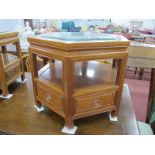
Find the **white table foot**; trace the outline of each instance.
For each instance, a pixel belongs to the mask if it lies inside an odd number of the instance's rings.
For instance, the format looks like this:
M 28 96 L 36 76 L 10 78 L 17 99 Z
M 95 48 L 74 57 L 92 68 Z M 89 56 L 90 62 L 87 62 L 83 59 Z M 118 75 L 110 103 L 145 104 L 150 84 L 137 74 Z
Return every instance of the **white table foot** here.
M 9 99 L 13 96 L 13 94 L 9 94 L 6 96 L 0 95 L 0 98 Z
M 23 83 L 23 84 L 27 82 L 27 81 L 26 77 L 23 82 L 19 77 L 18 79 L 16 79 L 17 82 L 22 83 Z
M 34 106 L 38 112 L 41 112 L 45 110 L 43 106 L 40 106 L 40 107 L 36 105 L 34 105 Z
M 60 131 L 67 134 L 75 134 L 76 130 L 77 130 L 77 126 L 72 127 L 74 128 L 69 128 L 65 126 L 64 126 L 62 130 Z
M 111 116 L 111 113 L 109 113 L 109 117 L 110 121 L 118 121 L 118 118 L 116 116 L 114 117 Z

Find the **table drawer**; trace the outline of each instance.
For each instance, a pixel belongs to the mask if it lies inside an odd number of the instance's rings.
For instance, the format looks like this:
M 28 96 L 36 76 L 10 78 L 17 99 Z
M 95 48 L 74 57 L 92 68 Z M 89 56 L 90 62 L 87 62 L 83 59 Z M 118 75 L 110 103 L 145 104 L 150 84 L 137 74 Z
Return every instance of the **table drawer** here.
M 21 68 L 20 63 L 15 64 L 13 67 L 12 67 L 5 71 L 7 81 L 11 80 L 11 79 L 17 75 L 22 71 Z
M 75 113 L 87 111 L 91 111 L 91 110 L 99 108 L 103 108 L 109 105 L 113 105 L 114 103 L 115 96 L 115 92 L 113 91 L 114 92 L 109 92 L 105 93 L 105 92 L 102 94 L 96 94 L 91 96 L 87 96 L 75 98 Z
M 62 105 L 63 101 L 63 96 L 60 95 L 54 92 L 49 88 L 39 83 L 37 85 L 37 93 L 38 97 L 42 99 L 45 103 L 46 104 L 47 102 L 47 106 L 49 105 L 51 106 L 55 106 L 53 107 L 60 109 L 58 110 L 63 110 L 63 103 Z

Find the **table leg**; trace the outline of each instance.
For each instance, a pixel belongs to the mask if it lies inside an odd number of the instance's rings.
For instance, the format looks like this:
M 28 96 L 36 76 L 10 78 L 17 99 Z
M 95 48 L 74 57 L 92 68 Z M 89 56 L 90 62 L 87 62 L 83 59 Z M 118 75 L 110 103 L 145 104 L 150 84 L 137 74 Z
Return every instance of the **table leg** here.
M 146 122 L 149 123 L 149 121 L 151 113 L 151 109 L 153 100 L 155 93 L 155 68 L 152 68 L 151 71 L 151 78 L 150 82 L 149 95 L 147 107 L 147 109 Z
M 34 96 L 35 100 L 35 108 L 36 108 L 38 112 L 45 110 L 44 109 L 42 106 L 42 104 L 38 101 L 37 101 L 36 97 L 37 99 L 37 86 L 35 80 L 33 79 L 38 77 L 38 75 L 37 62 L 37 58 L 35 54 L 33 54 L 30 50 L 30 60 L 31 70 L 32 78 L 33 90 L 34 94 L 35 98 Z
M 77 127 L 74 126 L 74 118 L 73 120 L 74 108 L 73 99 L 72 95 L 73 95 L 75 82 L 74 79 L 74 62 L 68 58 L 66 58 L 63 63 L 63 88 L 65 96 L 64 99 L 64 104 L 65 120 L 65 125 L 63 129 L 62 128 L 62 132 L 70 134 L 74 134 L 77 128 Z
M 115 59 L 113 59 L 112 63 L 112 67 L 114 67 L 114 69 L 117 65 L 115 64 L 117 64 L 117 60 Z
M 8 98 L 13 97 L 11 95 L 13 94 L 9 94 L 7 83 L 7 79 L 6 78 L 4 69 L 3 64 L 2 56 L 0 54 L 0 80 L 1 84 L 2 94 L 0 97 L 3 98 Z
M 18 39 L 18 42 L 16 44 L 17 53 L 18 57 L 20 60 L 22 70 L 23 74 L 21 75 L 21 79 L 24 83 L 25 79 L 24 66 L 24 62 L 22 58 L 22 54 L 21 49 L 20 42 Z
M 81 68 L 82 72 L 82 76 L 86 76 L 87 72 L 88 61 L 84 61 L 86 62 L 83 62 L 81 67 L 83 68 Z
M 112 117 L 117 117 L 118 115 L 120 103 L 122 92 L 124 81 L 125 74 L 127 61 L 127 57 L 117 60 L 118 69 L 117 74 L 116 80 L 116 84 L 119 85 L 120 89 L 116 92 L 115 102 L 116 108 L 116 110 L 112 111 Z
M 139 78 L 141 81 L 143 77 L 144 69 L 143 68 L 141 68 L 140 67 Z
M 7 53 L 7 49 L 6 46 L 2 46 L 1 49 L 2 47 L 2 52 L 3 54 Z

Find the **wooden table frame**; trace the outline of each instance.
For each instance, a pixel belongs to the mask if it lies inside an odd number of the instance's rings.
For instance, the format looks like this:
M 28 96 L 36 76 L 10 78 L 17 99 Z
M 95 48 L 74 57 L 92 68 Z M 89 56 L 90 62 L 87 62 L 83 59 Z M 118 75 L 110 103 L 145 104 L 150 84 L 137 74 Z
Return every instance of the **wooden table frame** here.
M 96 42 L 68 43 L 57 41 L 46 40 L 39 38 L 28 38 L 29 43 L 30 41 L 30 46 L 29 50 L 30 54 L 30 58 L 32 77 L 35 100 L 37 107 L 41 107 L 41 104 L 46 105 L 57 113 L 65 119 L 65 126 L 62 131 L 68 133 L 72 130 L 76 130 L 74 124 L 74 120 L 83 117 L 93 115 L 104 112 L 109 112 L 112 114 L 112 118 L 116 118 L 118 114 L 120 101 L 124 79 L 126 65 L 127 63 L 128 53 L 127 49 L 129 45 L 129 41 L 124 38 L 120 36 L 121 41 L 108 42 L 102 41 L 104 42 Z M 96 108 L 94 103 L 94 110 L 88 110 L 80 113 L 76 113 L 75 100 L 77 96 L 80 98 L 83 96 L 87 97 L 86 93 L 87 94 L 91 95 L 90 89 L 87 88 L 82 91 L 76 91 L 75 84 L 74 71 L 75 62 L 88 61 L 92 60 L 107 59 L 118 59 L 117 64 L 118 70 L 116 80 L 116 86 L 102 87 L 98 90 L 97 86 L 91 88 L 94 95 L 100 92 L 111 94 L 115 93 L 114 103 L 97 109 Z M 37 55 L 42 55 L 40 56 L 46 57 L 50 59 L 56 59 L 62 61 L 63 89 L 61 90 L 55 85 L 51 85 L 46 81 L 39 79 L 39 75 L 37 69 Z M 52 92 L 59 94 L 63 99 L 62 105 L 63 111 L 59 110 L 53 106 L 51 106 L 52 102 L 49 104 L 44 97 L 39 94 L 40 88 L 42 91 L 46 91 L 46 89 L 50 89 L 49 93 Z M 84 63 L 84 67 L 83 74 L 84 74 L 88 63 Z M 105 100 L 108 98 L 105 94 Z M 51 96 L 47 99 L 50 100 Z M 110 98 L 112 97 L 110 94 Z
M 9 93 L 8 89 L 8 85 L 9 85 L 16 80 L 17 77 L 21 76 L 21 80 L 24 81 L 25 79 L 24 71 L 24 67 L 23 63 L 21 50 L 20 43 L 18 35 L 18 32 L 8 32 L 10 33 L 6 33 L 0 34 L 0 46 L 2 50 L 0 56 L 0 84 L 2 91 L 2 96 L 0 96 L 6 98 L 8 97 L 9 99 L 9 95 L 10 97 L 13 95 L 10 96 Z M 7 53 L 7 50 L 6 45 L 8 44 L 14 44 L 16 46 L 17 56 L 12 55 Z M 12 78 L 7 79 L 7 74 L 9 73 L 11 77 Z M 10 56 L 13 60 L 14 58 L 14 61 L 11 61 L 9 60 Z M 19 67 L 18 69 L 16 68 Z

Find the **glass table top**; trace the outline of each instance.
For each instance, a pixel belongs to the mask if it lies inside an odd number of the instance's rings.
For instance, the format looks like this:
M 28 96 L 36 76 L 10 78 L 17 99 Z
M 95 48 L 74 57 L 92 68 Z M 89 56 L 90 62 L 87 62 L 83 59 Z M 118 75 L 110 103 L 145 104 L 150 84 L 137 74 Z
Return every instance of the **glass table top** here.
M 74 41 L 72 42 L 87 41 L 117 41 L 121 40 L 117 35 L 109 34 L 100 33 L 90 32 L 54 32 L 52 33 L 42 34 L 37 36 L 37 37 L 48 40 L 53 40 L 66 41 L 71 42 Z

